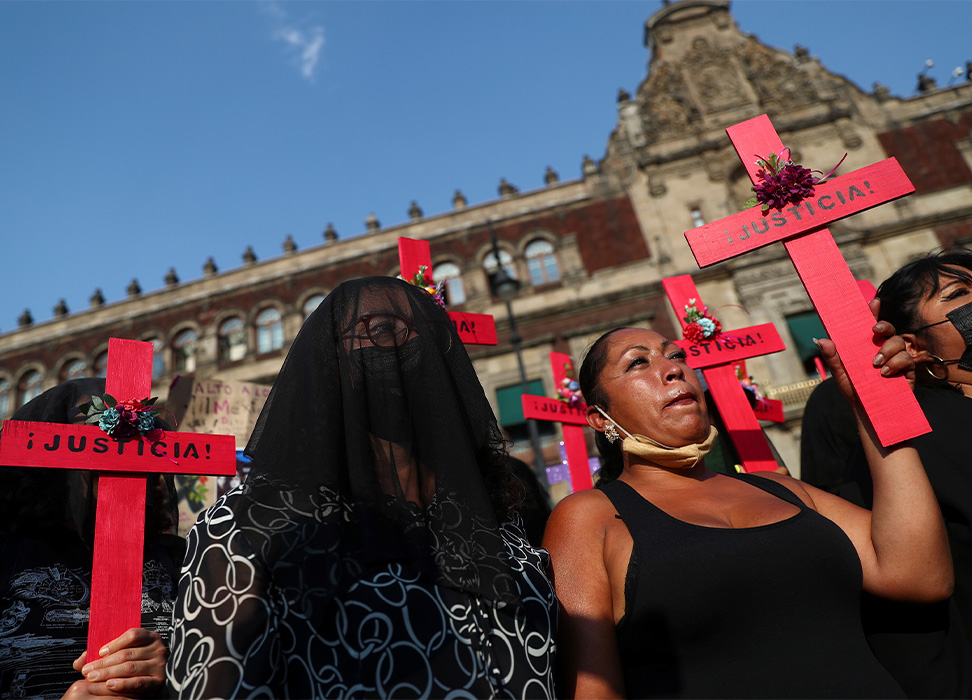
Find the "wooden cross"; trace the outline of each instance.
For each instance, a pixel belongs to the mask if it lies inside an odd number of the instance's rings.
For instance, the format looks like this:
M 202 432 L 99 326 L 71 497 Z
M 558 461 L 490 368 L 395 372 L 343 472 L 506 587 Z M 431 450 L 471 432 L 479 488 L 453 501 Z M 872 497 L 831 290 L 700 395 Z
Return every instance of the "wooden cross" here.
M 399 237 L 398 242 L 401 277 L 410 282 L 423 266 L 424 268 L 423 276 L 427 286 L 433 286 L 430 246 L 429 241 Z M 460 338 L 466 344 L 497 345 L 497 337 L 494 319 L 489 315 L 449 311 L 448 315 L 453 322 Z
M 571 407 L 566 402 L 553 398 L 524 394 L 521 397 L 524 418 L 529 419 L 561 422 L 563 428 L 564 444 L 573 492 L 593 487 L 583 426 L 587 426 L 587 405 L 582 401 Z M 555 387 L 559 388 L 567 374 L 573 374 L 572 362 L 569 355 L 552 351 L 549 355 L 553 372 Z
M 860 293 L 855 292 L 856 283 L 828 229 L 829 223 L 914 192 L 914 187 L 893 157 L 817 185 L 813 194 L 796 205 L 773 211 L 764 217 L 757 206 L 684 233 L 700 267 L 705 267 L 750 251 L 769 243 L 782 240 L 802 282 L 841 358 L 845 368 L 882 445 L 888 446 L 931 431 L 930 427 L 904 377 L 883 378 L 870 363 L 881 343 L 871 333 L 874 320 Z M 726 129 L 730 139 L 754 184 L 760 167 L 755 160 L 783 152 L 784 147 L 766 114 Z
M 765 397 L 757 397 L 755 405 L 753 405 L 753 412 L 759 420 L 769 421 L 779 423 L 785 423 L 785 417 L 782 401 Z M 741 383 L 743 379 L 749 376 L 746 367 L 745 361 L 740 361 L 732 365 Z
M 697 344 L 687 339 L 675 342 L 688 353 L 687 362 L 691 368 L 701 370 L 732 443 L 746 472 L 775 470 L 778 466 L 763 432 L 736 373 L 735 365 L 741 360 L 784 350 L 785 346 L 773 324 L 769 323 L 717 334 Z M 663 278 L 662 284 L 683 330 L 688 324 L 684 319 L 686 306 L 693 298 L 700 312 L 704 306 L 690 275 Z
M 6 420 L 0 441 L 0 465 L 94 470 L 99 472 L 87 650 L 89 660 L 98 659 L 101 647 L 128 629 L 141 626 L 144 530 L 146 491 L 146 473 L 186 473 L 216 475 L 236 474 L 235 443 L 233 436 L 167 432 L 154 442 L 141 436 L 130 439 L 112 439 L 96 425 L 72 425 Z M 147 398 L 151 391 L 153 343 L 110 338 L 109 342 L 106 392 L 120 401 Z

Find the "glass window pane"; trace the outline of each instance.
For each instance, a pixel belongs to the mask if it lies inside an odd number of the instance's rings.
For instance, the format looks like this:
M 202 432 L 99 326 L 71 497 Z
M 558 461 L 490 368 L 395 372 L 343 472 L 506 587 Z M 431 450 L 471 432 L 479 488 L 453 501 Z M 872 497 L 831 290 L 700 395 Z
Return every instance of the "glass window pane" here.
M 21 382 L 22 390 L 22 404 L 25 404 L 42 393 L 42 375 L 36 371 L 31 371 L 24 376 Z
M 12 406 L 12 387 L 9 381 L 4 380 L 0 380 L 0 418 L 5 418 L 10 411 Z

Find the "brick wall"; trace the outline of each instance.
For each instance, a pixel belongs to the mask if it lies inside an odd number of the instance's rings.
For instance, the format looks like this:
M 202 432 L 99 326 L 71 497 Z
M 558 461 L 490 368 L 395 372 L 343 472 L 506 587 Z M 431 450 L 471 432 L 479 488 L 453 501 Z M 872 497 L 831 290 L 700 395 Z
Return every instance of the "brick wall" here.
M 882 133 L 878 137 L 886 153 L 896 158 L 914 185 L 918 194 L 933 192 L 951 187 L 972 183 L 972 172 L 956 146 L 956 142 L 969 138 L 972 127 L 972 111 L 964 113 L 954 124 L 946 119 L 934 119 L 907 127 Z

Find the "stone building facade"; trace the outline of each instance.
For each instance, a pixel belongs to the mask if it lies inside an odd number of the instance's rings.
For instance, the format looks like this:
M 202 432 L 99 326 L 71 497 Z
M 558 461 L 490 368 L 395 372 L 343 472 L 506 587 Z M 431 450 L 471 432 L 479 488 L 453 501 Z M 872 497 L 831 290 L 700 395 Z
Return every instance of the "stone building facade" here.
M 520 379 L 505 305 L 490 291 L 489 272 L 495 265 L 488 224 L 496 231 L 502 264 L 522 282 L 512 308 L 522 342 L 523 362 L 534 389 L 554 395 L 547 353 L 555 349 L 579 357 L 596 336 L 619 325 L 641 325 L 674 336 L 678 324 L 661 290 L 662 277 L 692 273 L 703 299 L 728 328 L 773 322 L 789 348 L 786 352 L 749 361 L 748 368 L 765 392 L 784 399 L 788 422 L 767 428 L 789 468 L 799 473 L 799 433 L 803 402 L 813 385 L 807 336 L 819 322 L 782 245 L 776 244 L 700 271 L 683 237 L 686 230 L 738 211 L 750 194 L 748 179 L 724 132 L 727 126 L 766 112 L 798 163 L 827 171 L 847 152 L 843 173 L 895 155 L 916 187 L 916 194 L 830 226 L 855 276 L 876 283 L 916 255 L 942 245 L 972 243 L 972 85 L 968 82 L 901 100 L 877 84 L 870 94 L 831 72 L 799 45 L 793 53 L 769 47 L 738 29 L 726 0 L 683 0 L 665 6 L 645 21 L 645 42 L 651 56 L 646 77 L 634 94 L 619 92 L 618 119 L 599 162 L 583 157 L 580 178 L 562 181 L 548 168 L 543 188 L 522 192 L 503 180 L 496 200 L 470 207 L 457 190 L 452 210 L 426 216 L 414 203 L 405 223 L 384 228 L 371 216 L 362 234 L 340 239 L 329 227 L 323 245 L 300 251 L 288 240 L 280 257 L 260 262 L 248 253 L 241 268 L 221 272 L 208 263 L 202 278 L 181 284 L 172 272 L 163 290 L 143 295 L 134 281 L 127 299 L 107 306 L 96 292 L 89 309 L 35 324 L 25 317 L 18 329 L 0 335 L 0 418 L 6 418 L 26 399 L 68 377 L 103 372 L 109 336 L 150 340 L 156 344 L 155 392 L 164 399 L 173 377 L 184 374 L 271 384 L 305 316 L 340 281 L 367 275 L 397 275 L 397 238 L 428 239 L 436 277 L 447 277 L 450 308 L 495 316 L 500 344 L 468 348 L 501 423 L 517 441 L 514 452 L 529 462 L 533 458 L 516 404 Z M 558 463 L 558 428 L 549 425 L 541 433 L 545 463 Z

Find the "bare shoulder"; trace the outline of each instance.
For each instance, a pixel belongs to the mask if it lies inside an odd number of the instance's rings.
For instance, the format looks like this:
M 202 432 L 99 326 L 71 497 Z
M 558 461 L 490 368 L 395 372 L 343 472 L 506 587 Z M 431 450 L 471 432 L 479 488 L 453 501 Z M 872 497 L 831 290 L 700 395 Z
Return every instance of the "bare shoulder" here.
M 751 472 L 752 475 L 770 480 L 780 484 L 789 490 L 800 499 L 809 507 L 816 510 L 816 506 L 810 490 L 816 490 L 803 482 L 790 476 L 770 471 L 760 471 L 758 472 Z
M 609 499 L 599 489 L 588 489 L 567 496 L 557 504 L 548 520 L 544 536 L 544 545 L 548 549 L 571 542 L 576 543 L 579 539 L 588 542 L 594 539 L 602 540 L 605 527 L 610 523 L 615 511 Z

